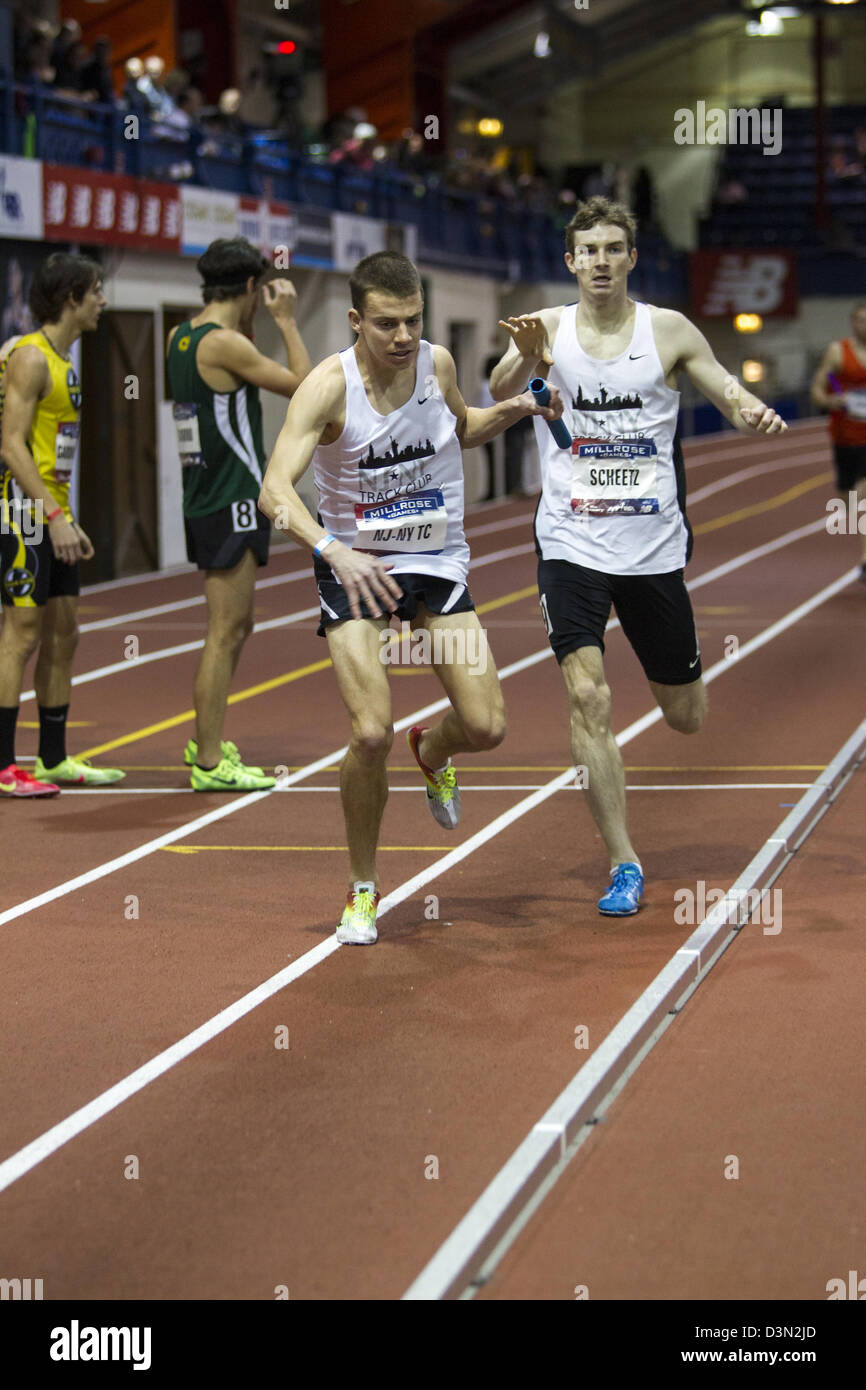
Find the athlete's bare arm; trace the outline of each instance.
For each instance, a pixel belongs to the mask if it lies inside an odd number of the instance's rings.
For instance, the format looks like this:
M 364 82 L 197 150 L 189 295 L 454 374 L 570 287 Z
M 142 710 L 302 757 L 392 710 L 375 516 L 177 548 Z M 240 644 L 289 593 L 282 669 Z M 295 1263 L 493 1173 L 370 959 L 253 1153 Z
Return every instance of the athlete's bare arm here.
M 741 433 L 774 433 L 786 430 L 787 426 L 778 414 L 748 390 L 717 361 L 706 338 L 692 322 L 676 311 L 664 309 L 653 312 L 653 329 L 658 349 L 667 375 L 681 370 L 686 372 L 692 382 Z
M 463 449 L 477 447 L 489 441 L 520 419 L 528 415 L 540 415 L 549 421 L 562 416 L 563 404 L 556 387 L 550 389 L 550 406 L 540 407 L 532 395 L 527 391 L 487 408 L 467 406 L 458 388 L 453 357 L 445 348 L 437 345 L 433 348 L 437 380 L 447 406 L 457 418 L 456 433 Z
M 829 345 L 813 378 L 811 388 L 811 401 L 822 409 L 833 411 L 843 410 L 846 406 L 846 393 L 831 390 L 828 383 L 828 373 L 838 373 L 842 365 L 842 352 L 840 343 L 836 341 Z
M 288 280 L 275 280 L 262 287 L 263 304 L 273 318 L 283 337 L 288 353 L 288 367 L 284 367 L 260 353 L 247 336 L 238 330 L 225 328 L 215 330 L 202 339 L 197 350 L 197 367 L 227 371 L 248 383 L 290 398 L 311 369 L 311 362 L 298 330 L 294 315 L 297 292 Z
M 511 338 L 507 351 L 494 369 L 490 382 L 490 391 L 495 400 L 502 401 L 525 390 L 528 380 L 535 376 L 546 376 L 548 367 L 553 364 L 551 345 L 555 339 L 563 306 L 556 306 L 529 315 L 509 317 L 508 321 L 500 321 L 500 327 L 505 328 Z
M 5 371 L 1 453 L 4 462 L 24 493 L 42 507 L 43 515 L 47 518 L 60 504 L 45 485 L 27 444 L 39 400 L 50 394 L 51 380 L 48 365 L 43 353 L 34 345 L 25 345 L 12 354 Z M 91 544 L 63 514 L 47 525 L 55 556 L 60 560 L 72 564 L 93 554 Z
M 307 469 L 318 444 L 334 442 L 342 431 L 345 417 L 345 377 L 337 355 L 332 355 L 316 367 L 299 387 L 290 404 L 266 471 L 258 504 L 260 509 L 281 528 L 312 549 L 328 534 L 311 515 L 296 491 L 296 485 Z M 392 609 L 403 593 L 381 559 L 350 548 L 334 539 L 322 553 L 346 591 L 353 617 L 361 618 L 361 599 L 376 617 Z

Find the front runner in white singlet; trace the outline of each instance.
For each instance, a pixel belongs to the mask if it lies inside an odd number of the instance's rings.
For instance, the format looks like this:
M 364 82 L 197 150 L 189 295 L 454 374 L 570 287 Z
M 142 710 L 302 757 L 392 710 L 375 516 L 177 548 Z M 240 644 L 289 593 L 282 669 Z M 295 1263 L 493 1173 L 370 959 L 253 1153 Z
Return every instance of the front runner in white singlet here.
M 409 729 L 409 744 L 426 780 L 428 808 L 446 830 L 457 826 L 461 805 L 451 756 L 496 747 L 505 735 L 505 713 L 498 677 L 466 585 L 470 553 L 463 532 L 464 505 L 462 448 L 478 447 L 526 415 L 559 418 L 563 403 L 553 389 L 550 408 L 540 409 L 529 391 L 486 409 L 467 408 L 458 389 L 453 359 L 445 349 L 421 339 L 423 299 L 418 271 L 406 257 L 383 251 L 361 261 L 352 274 L 350 324 L 357 336 L 354 346 L 326 358 L 297 389 L 269 464 L 258 506 L 313 551 L 321 608 L 320 634 L 326 637 L 353 733 L 341 770 L 341 790 L 350 858 L 351 885 L 337 936 L 342 943 L 370 944 L 377 939 L 376 910 L 379 899 L 376 851 L 387 794 L 386 760 L 393 738 L 387 649 L 382 640 L 391 612 L 429 638 L 433 667 L 452 705 L 436 727 Z M 312 459 L 319 496 L 319 522 L 314 521 L 294 489 Z
M 787 428 L 779 416 L 726 373 L 698 328 L 678 312 L 629 300 L 626 279 L 636 262 L 635 221 L 626 208 L 601 197 L 581 203 L 566 230 L 565 262 L 581 290 L 579 302 L 512 318 L 502 324 L 513 340 L 490 380 L 493 397 L 502 400 L 539 372 L 561 391 L 572 436 L 571 451 L 558 448 L 547 428 L 536 429 L 542 469 L 542 493 L 535 520 L 540 600 L 549 639 L 561 667 L 569 698 L 572 753 L 576 767 L 585 768 L 589 806 L 610 853 L 611 883 L 597 904 L 605 915 L 630 915 L 638 910 L 644 873 L 626 829 L 624 764 L 610 727 L 610 694 L 603 671 L 604 634 L 612 603 L 670 728 L 687 734 L 700 729 L 707 710 L 697 634 L 682 571 L 691 552 L 691 534 L 685 514 L 685 475 L 677 430 L 678 408 L 677 374 L 682 371 L 737 429 L 745 433 L 774 433 Z

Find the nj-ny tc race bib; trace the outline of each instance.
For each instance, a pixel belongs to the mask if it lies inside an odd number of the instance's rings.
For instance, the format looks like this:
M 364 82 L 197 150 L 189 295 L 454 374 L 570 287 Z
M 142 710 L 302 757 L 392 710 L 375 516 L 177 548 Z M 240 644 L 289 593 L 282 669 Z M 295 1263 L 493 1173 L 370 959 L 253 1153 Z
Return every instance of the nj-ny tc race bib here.
M 653 439 L 632 439 L 628 440 L 575 438 L 572 444 L 572 477 L 571 506 L 574 514 L 593 516 L 621 516 L 644 515 L 659 512 L 657 476 L 657 451 Z
M 439 552 L 444 548 L 447 528 L 447 515 L 441 490 L 435 489 L 406 497 L 371 505 L 360 503 L 355 505 L 357 535 L 354 548 L 361 550 L 388 553 L 419 552 Z

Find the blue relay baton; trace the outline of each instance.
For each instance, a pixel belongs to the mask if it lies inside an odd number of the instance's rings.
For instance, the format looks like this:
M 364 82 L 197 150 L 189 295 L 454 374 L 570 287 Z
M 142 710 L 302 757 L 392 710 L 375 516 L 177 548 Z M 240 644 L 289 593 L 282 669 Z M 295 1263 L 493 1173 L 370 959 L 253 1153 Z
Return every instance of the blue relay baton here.
M 572 437 L 564 421 L 560 418 L 552 421 L 546 421 L 556 443 L 560 449 L 571 449 L 572 443 Z M 529 383 L 528 388 L 535 398 L 538 405 L 545 406 L 549 404 L 550 396 L 548 385 L 545 379 L 536 376 Z

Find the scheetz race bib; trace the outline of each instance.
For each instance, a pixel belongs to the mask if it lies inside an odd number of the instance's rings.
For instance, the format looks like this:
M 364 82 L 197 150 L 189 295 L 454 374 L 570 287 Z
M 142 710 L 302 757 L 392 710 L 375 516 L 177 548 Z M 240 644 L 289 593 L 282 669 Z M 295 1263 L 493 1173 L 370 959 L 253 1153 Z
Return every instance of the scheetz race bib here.
M 177 435 L 181 466 L 203 466 L 204 462 L 201 445 L 196 403 L 174 403 L 173 414 Z
M 657 476 L 657 451 L 653 439 L 620 439 L 574 438 L 572 445 L 573 460 L 571 502 L 572 511 L 580 515 L 613 516 L 642 515 L 659 512 Z
M 66 422 L 58 424 L 55 446 L 55 455 L 56 459 L 55 474 L 58 482 L 62 484 L 70 484 L 74 475 L 77 463 L 79 440 L 79 422 Z
M 388 553 L 421 552 L 440 552 L 446 543 L 447 515 L 441 490 L 435 489 L 391 501 L 370 505 L 362 503 L 355 504 L 357 535 L 354 548 L 361 550 Z

